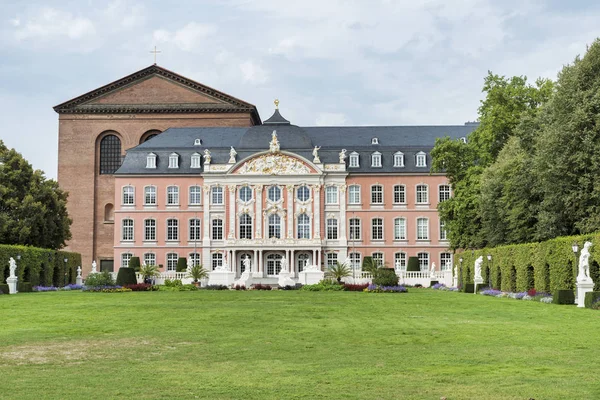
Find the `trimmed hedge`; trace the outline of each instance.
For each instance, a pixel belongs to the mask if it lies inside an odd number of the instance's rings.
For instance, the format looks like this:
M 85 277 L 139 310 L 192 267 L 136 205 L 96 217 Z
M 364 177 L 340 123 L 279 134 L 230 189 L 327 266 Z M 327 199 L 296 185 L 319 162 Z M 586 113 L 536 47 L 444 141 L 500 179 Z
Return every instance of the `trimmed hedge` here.
M 574 290 L 555 290 L 553 296 L 553 303 L 556 304 L 563 304 L 570 305 L 575 304 L 575 295 L 573 291 Z
M 394 268 L 379 268 L 376 273 L 373 279 L 373 284 L 380 286 L 398 286 L 398 277 L 395 272 Z
M 132 268 L 119 268 L 116 280 L 116 285 L 120 286 L 131 285 L 136 285 L 137 283 L 137 279 L 135 270 Z
M 539 292 L 551 293 L 559 289 L 575 289 L 576 278 L 578 271 L 578 259 L 572 250 L 572 245 L 576 240 L 581 250 L 585 241 L 591 241 L 593 245 L 590 250 L 590 274 L 595 284 L 594 291 L 600 291 L 600 231 L 593 234 L 555 238 L 544 242 L 519 244 L 463 251 L 455 254 L 455 263 L 462 256 L 463 262 L 457 266 L 461 269 L 459 285 L 463 286 L 468 283 L 473 283 L 473 275 L 474 262 L 479 256 L 483 256 L 482 275 L 486 286 L 488 282 L 488 266 L 493 288 L 505 291 L 521 292 L 534 288 Z M 492 261 L 487 260 L 487 254 L 492 255 Z
M 8 260 L 12 257 L 16 260 L 17 264 L 16 274 L 20 282 L 29 282 L 32 286 L 52 286 L 61 287 L 70 283 L 75 283 L 77 267 L 81 265 L 81 255 L 77 253 L 17 245 L 0 245 L 0 282 L 4 283 L 9 275 L 9 265 Z M 17 260 L 17 254 L 21 254 L 21 259 Z M 67 263 L 63 262 L 67 257 Z
M 592 304 L 597 301 L 600 297 L 600 291 L 592 291 L 594 292 L 589 292 L 585 293 L 585 297 L 584 302 L 585 308 L 591 308 Z
M 474 283 L 468 283 L 464 285 L 464 292 L 467 293 L 474 293 Z
M 129 263 L 129 268 L 131 268 L 135 271 L 138 272 L 140 269 L 141 264 L 140 263 L 140 258 L 136 256 L 132 256 Z
M 0 284 L 0 292 L 2 292 L 4 294 L 9 294 L 9 288 L 8 284 Z
M 17 291 L 20 292 L 26 293 L 27 292 L 33 292 L 32 284 L 28 282 L 17 282 Z
M 410 257 L 409 257 L 407 265 L 407 271 L 420 271 L 420 267 L 418 259 L 418 257 L 412 256 Z
M 183 257 L 179 257 L 178 260 L 176 267 L 176 272 L 186 272 L 187 268 L 187 259 Z

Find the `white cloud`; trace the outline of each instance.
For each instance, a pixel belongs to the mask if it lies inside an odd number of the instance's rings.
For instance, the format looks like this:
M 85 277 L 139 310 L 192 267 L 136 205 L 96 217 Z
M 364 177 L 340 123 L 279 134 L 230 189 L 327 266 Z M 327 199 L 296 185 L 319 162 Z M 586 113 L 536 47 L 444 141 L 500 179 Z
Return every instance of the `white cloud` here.
M 347 120 L 345 114 L 341 113 L 334 113 L 324 112 L 318 114 L 315 122 L 316 126 L 341 126 L 346 124 Z
M 80 39 L 95 34 L 96 30 L 93 22 L 88 18 L 74 15 L 70 13 L 50 8 L 43 8 L 40 13 L 32 17 L 22 24 L 16 25 L 18 28 L 15 32 L 15 36 L 17 40 L 47 40 L 59 37 L 66 37 L 72 39 Z
M 187 52 L 190 52 L 194 50 L 200 50 L 204 44 L 204 40 L 214 34 L 217 30 L 215 26 L 211 24 L 204 24 L 193 22 L 191 22 L 180 29 L 173 32 L 163 29 L 154 30 L 153 36 L 156 41 L 160 43 L 173 43 L 180 49 Z
M 252 84 L 264 84 L 268 79 L 268 75 L 267 71 L 263 69 L 260 65 L 250 60 L 240 63 L 240 70 L 242 73 L 243 81 Z
M 21 23 L 19 18 L 13 18 L 15 19 L 10 19 L 9 21 L 12 26 L 16 27 L 20 26 L 20 22 Z

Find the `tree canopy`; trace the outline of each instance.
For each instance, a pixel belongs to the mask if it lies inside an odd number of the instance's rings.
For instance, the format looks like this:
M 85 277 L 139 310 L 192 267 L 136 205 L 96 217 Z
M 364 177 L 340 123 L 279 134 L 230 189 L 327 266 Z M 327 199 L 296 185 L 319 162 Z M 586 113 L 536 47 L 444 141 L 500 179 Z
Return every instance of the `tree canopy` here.
M 15 149 L 8 149 L 0 139 L 0 244 L 13 244 L 28 245 L 45 248 L 59 249 L 65 246 L 65 242 L 71 238 L 70 227 L 71 221 L 66 210 L 67 194 L 59 188 L 58 183 L 54 180 L 45 178 L 42 171 L 33 169 L 31 165 Z

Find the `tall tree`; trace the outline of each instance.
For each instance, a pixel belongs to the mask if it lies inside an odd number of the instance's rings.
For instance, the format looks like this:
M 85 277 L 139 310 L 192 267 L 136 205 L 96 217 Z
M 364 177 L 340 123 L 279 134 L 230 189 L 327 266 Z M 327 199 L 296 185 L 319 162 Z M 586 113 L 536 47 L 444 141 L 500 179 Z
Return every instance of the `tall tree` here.
M 440 204 L 438 209 L 440 216 L 446 223 L 449 238 L 452 248 L 480 247 L 486 245 L 487 239 L 482 229 L 481 184 L 482 175 L 487 168 L 494 163 L 502 149 L 510 137 L 514 136 L 523 117 L 535 115 L 540 105 L 545 103 L 553 92 L 553 83 L 548 80 L 538 79 L 534 85 L 528 85 L 526 77 L 513 77 L 509 79 L 489 72 L 484 81 L 483 91 L 487 94 L 479 109 L 480 126 L 470 134 L 466 143 L 446 138 L 438 139 L 432 152 L 433 162 L 432 171 L 446 173 L 454 192 L 454 197 Z
M 18 244 L 57 249 L 64 247 L 66 241 L 71 238 L 70 227 L 71 221 L 66 210 L 67 194 L 60 189 L 56 181 L 45 178 L 43 172 L 39 170 L 33 170 L 32 166 L 17 152 L 13 149 L 9 149 L 0 140 L 0 243 L 7 244 Z

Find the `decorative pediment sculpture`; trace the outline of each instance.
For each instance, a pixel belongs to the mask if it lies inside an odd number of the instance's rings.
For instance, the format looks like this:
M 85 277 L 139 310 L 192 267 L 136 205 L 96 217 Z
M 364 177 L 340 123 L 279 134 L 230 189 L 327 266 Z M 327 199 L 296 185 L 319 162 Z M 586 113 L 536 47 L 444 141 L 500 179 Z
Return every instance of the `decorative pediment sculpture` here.
M 315 146 L 312 152 L 313 158 L 314 156 L 313 162 L 316 164 L 320 164 L 321 162 L 320 157 L 319 159 L 318 151 L 319 151 L 321 147 Z
M 211 160 L 211 154 L 209 150 L 207 149 L 205 149 L 204 152 L 204 163 L 206 164 L 210 164 Z
M 347 158 L 346 154 L 347 150 L 343 148 L 339 154 L 339 163 L 341 164 L 345 163 L 345 159 Z
M 310 174 L 311 172 L 310 168 L 296 158 L 279 153 L 277 154 L 266 154 L 250 160 L 243 165 L 238 171 L 239 174 L 250 175 L 293 175 Z
M 230 153 L 229 152 L 230 156 L 229 163 L 231 164 L 235 164 L 236 162 L 236 157 L 237 153 L 233 146 L 231 146 Z
M 272 133 L 272 139 L 270 143 L 269 144 L 269 149 L 271 153 L 276 153 L 280 151 L 280 144 L 278 140 L 276 131 L 275 129 Z

